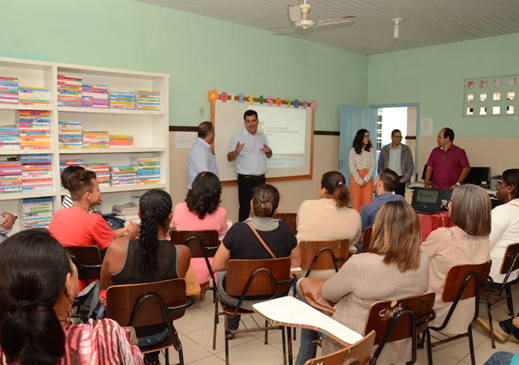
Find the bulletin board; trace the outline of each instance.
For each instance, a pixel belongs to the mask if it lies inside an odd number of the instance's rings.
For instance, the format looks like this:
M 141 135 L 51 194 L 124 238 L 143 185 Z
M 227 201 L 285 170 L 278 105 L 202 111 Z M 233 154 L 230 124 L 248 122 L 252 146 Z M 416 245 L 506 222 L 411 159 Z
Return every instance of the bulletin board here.
M 519 75 L 502 76 L 466 79 L 464 82 L 464 102 L 463 117 L 485 117 L 508 116 L 514 116 L 518 113 L 519 103 L 517 97 L 519 90 L 517 84 L 519 79 Z

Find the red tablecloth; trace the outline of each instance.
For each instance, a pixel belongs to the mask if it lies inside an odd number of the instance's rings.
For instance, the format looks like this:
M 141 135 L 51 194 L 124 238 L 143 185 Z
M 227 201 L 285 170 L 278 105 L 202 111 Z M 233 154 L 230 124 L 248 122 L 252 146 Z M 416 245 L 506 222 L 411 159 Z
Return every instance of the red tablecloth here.
M 436 214 L 425 214 L 417 213 L 420 222 L 422 237 L 422 244 L 430 233 L 438 228 L 443 227 L 452 227 L 453 225 L 448 215 L 448 212 L 443 212 Z

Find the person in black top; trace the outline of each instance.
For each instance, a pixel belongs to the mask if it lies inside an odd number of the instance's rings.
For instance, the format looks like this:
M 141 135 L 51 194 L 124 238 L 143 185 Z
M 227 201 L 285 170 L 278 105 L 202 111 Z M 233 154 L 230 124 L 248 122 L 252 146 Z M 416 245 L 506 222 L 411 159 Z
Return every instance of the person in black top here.
M 279 211 L 279 202 L 280 196 L 278 190 L 270 184 L 259 185 L 254 190 L 251 205 L 253 216 L 245 220 L 254 227 L 270 249 L 277 258 L 290 257 L 292 267 L 300 266 L 301 260 L 301 253 L 295 236 L 287 223 L 272 217 Z M 231 297 L 225 292 L 226 284 L 226 269 L 229 259 L 268 259 L 273 258 L 247 224 L 243 222 L 234 224 L 229 230 L 224 238 L 215 255 L 212 267 L 214 271 L 220 271 L 218 282 L 218 294 L 221 301 L 225 304 L 232 307 L 237 305 L 238 299 Z M 229 329 L 235 330 L 239 328 L 240 315 L 229 320 Z M 252 309 L 252 305 L 262 300 L 245 300 L 241 307 L 245 309 Z M 234 334 L 228 337 L 233 338 Z
M 183 245 L 176 246 L 166 238 L 172 218 L 172 201 L 170 195 L 165 191 L 156 189 L 147 192 L 139 199 L 139 216 L 141 220 L 139 238 L 130 240 L 122 238 L 114 240 L 107 250 L 101 270 L 101 288 L 106 289 L 112 285 L 143 283 L 155 282 L 164 280 L 184 277 L 189 267 L 191 253 L 188 247 Z M 149 346 L 159 343 L 168 335 L 165 323 L 159 325 L 136 328 L 140 347 Z M 148 364 L 159 364 L 158 360 L 159 352 L 155 352 L 144 355 Z

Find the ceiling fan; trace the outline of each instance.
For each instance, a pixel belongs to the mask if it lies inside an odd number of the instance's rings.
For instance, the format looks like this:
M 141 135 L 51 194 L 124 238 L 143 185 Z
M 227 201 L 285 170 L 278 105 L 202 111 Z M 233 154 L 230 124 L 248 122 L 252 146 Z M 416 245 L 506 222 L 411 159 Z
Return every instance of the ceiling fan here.
M 308 19 L 308 14 L 312 7 L 310 4 L 307 4 L 306 0 L 304 0 L 299 6 L 295 5 L 291 5 L 287 7 L 288 13 L 290 20 L 295 23 L 292 27 L 271 28 L 270 30 L 277 31 L 279 30 L 295 28 L 308 29 L 319 26 L 330 25 L 338 24 L 348 22 L 355 20 L 355 16 L 351 16 L 332 18 L 321 20 L 315 22 Z

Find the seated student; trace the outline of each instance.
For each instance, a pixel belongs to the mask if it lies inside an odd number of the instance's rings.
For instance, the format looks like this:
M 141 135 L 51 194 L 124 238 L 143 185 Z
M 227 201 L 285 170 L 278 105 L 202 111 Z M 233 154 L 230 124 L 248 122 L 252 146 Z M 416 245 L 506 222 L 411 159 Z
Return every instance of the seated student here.
M 63 198 L 62 204 L 61 208 L 68 208 L 72 207 L 73 203 L 68 186 L 68 182 L 67 184 L 68 179 L 74 172 L 83 170 L 85 169 L 81 166 L 69 166 L 64 169 L 64 170 L 61 175 L 61 181 L 64 189 L 68 190 L 66 194 Z M 93 213 L 102 214 L 101 212 L 97 212 L 92 206 L 89 210 L 89 213 Z
M 350 208 L 349 205 L 351 200 L 344 176 L 339 171 L 328 171 L 322 177 L 319 193 L 322 199 L 316 200 L 306 200 L 300 206 L 297 215 L 297 238 L 298 242 L 307 241 L 316 241 L 339 240 L 348 239 L 350 242 L 350 250 L 355 250 L 355 245 L 359 240 L 361 233 L 361 221 L 359 213 L 355 210 Z M 323 279 L 327 279 L 335 274 L 335 270 L 312 270 L 311 277 Z
M 13 364 L 68 364 L 87 365 L 91 364 L 138 365 L 144 363 L 140 348 L 130 340 L 130 332 L 122 328 L 114 321 L 109 319 L 91 320 L 87 323 L 77 325 L 70 322 L 71 306 L 75 298 L 78 284 L 77 270 L 58 241 L 50 235 L 47 229 L 36 228 L 17 233 L 0 245 L 0 327 L 2 331 L 0 338 L 0 365 Z
M 428 290 L 436 293 L 434 308 L 437 317 L 431 322 L 430 326 L 437 327 L 443 323 L 452 304 L 448 302 L 443 302 L 442 297 L 447 272 L 451 266 L 463 264 L 481 264 L 488 261 L 490 248 L 489 235 L 491 228 L 491 204 L 487 193 L 480 187 L 466 183 L 453 191 L 452 199 L 448 202 L 449 216 L 454 226 L 449 228 L 441 227 L 431 233 L 421 246 L 422 250 L 429 256 L 430 264 L 430 281 Z M 442 332 L 450 334 L 458 334 L 465 333 L 474 316 L 474 298 L 460 300 L 447 326 Z
M 384 204 L 389 201 L 406 201 L 404 197 L 398 194 L 394 194 L 394 192 L 398 186 L 399 182 L 399 178 L 395 171 L 388 168 L 386 168 L 380 172 L 373 186 L 373 191 L 376 196 L 372 202 L 363 207 L 360 214 L 362 221 L 362 233 L 368 227 L 373 226 L 378 212 L 383 205 Z
M 95 172 L 87 170 L 81 170 L 72 174 L 67 181 L 73 202 L 72 208 L 58 210 L 53 216 L 49 225 L 49 229 L 52 235 L 64 246 L 75 246 L 98 245 L 100 249 L 106 249 L 111 242 L 117 237 L 126 236 L 130 239 L 135 238 L 138 231 L 138 227 L 133 221 L 127 226 L 115 231 L 112 230 L 102 216 L 88 213 L 90 208 L 100 203 L 101 192 L 99 188 Z
M 220 198 L 222 190 L 220 182 L 217 176 L 211 172 L 202 172 L 197 175 L 192 184 L 192 188 L 188 191 L 185 202 L 177 204 L 174 211 L 172 223 L 176 230 L 217 230 L 221 240 L 228 230 L 226 210 L 219 206 L 221 200 Z M 196 275 L 198 282 L 201 284 L 207 283 L 211 277 L 204 258 L 191 258 L 191 264 Z M 209 262 L 212 264 L 214 258 L 209 258 Z
M 372 241 L 370 252 L 352 256 L 334 276 L 327 280 L 322 289 L 322 297 L 332 302 L 338 303 L 337 308 L 332 318 L 363 335 L 370 305 L 377 301 L 386 300 L 397 300 L 421 294 L 427 291 L 429 280 L 429 261 L 427 255 L 420 250 L 421 234 L 419 220 L 413 208 L 407 203 L 400 201 L 392 201 L 383 205 L 378 214 L 373 229 Z M 377 361 L 378 365 L 401 363 L 411 361 L 411 338 L 386 344 Z M 345 347 L 323 334 L 322 349 L 322 354 L 326 355 L 339 350 Z M 304 339 L 301 335 L 302 344 L 311 355 L 311 341 L 303 343 Z M 297 364 L 304 364 L 298 357 Z
M 7 235 L 11 230 L 14 225 L 14 224 L 18 217 L 16 214 L 7 213 L 0 210 L 0 243 L 2 243 L 6 238 L 7 240 Z
M 142 195 L 139 201 L 139 216 L 141 221 L 139 238 L 135 239 L 120 238 L 116 240 L 109 246 L 104 259 L 101 271 L 101 287 L 106 290 L 112 285 L 147 283 L 177 278 L 183 278 L 188 270 L 191 253 L 188 247 L 183 245 L 174 245 L 166 238 L 172 217 L 172 201 L 170 195 L 162 190 L 151 190 Z M 160 343 L 169 334 L 165 324 L 150 326 L 136 328 L 137 336 L 141 347 L 150 346 Z M 147 364 L 159 364 L 158 360 L 159 352 L 145 354 Z
M 263 184 L 254 189 L 251 204 L 253 216 L 242 222 L 234 224 L 228 231 L 216 253 L 213 264 L 213 270 L 221 272 L 218 277 L 218 295 L 221 301 L 228 306 L 235 307 L 239 300 L 230 296 L 226 292 L 226 272 L 227 264 L 230 259 L 244 259 L 248 260 L 259 259 L 269 259 L 273 258 L 256 236 L 253 231 L 245 222 L 250 223 L 257 231 L 259 235 L 277 258 L 291 257 L 291 267 L 298 267 L 301 262 L 301 253 L 295 236 L 288 223 L 272 217 L 279 209 L 280 196 L 278 190 L 270 184 Z M 229 320 L 229 330 L 236 330 L 239 326 L 240 317 L 239 315 Z M 242 304 L 242 308 L 252 310 L 252 305 L 260 301 L 246 300 Z M 234 338 L 234 334 L 229 334 L 228 339 Z

